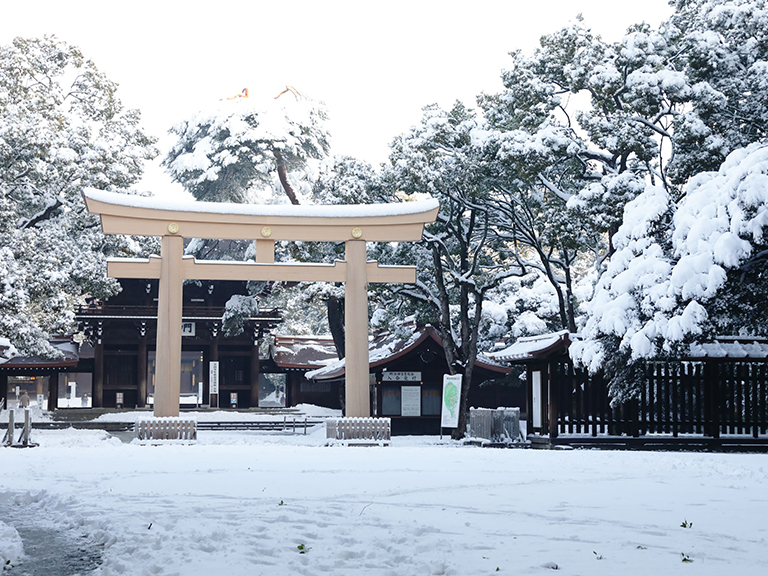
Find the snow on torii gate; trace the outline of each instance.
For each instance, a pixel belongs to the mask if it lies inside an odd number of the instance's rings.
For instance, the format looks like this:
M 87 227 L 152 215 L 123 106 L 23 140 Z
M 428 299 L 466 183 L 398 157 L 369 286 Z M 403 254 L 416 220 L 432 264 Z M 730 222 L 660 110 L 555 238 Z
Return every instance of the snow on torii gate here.
M 103 233 L 162 237 L 161 255 L 143 259 L 108 259 L 108 276 L 118 278 L 159 279 L 154 416 L 178 417 L 181 367 L 182 288 L 184 279 L 210 280 L 307 281 L 341 282 L 345 284 L 346 411 L 348 416 L 370 417 L 367 283 L 372 282 L 414 283 L 417 268 L 408 266 L 382 266 L 366 260 L 366 241 L 419 241 L 425 224 L 435 221 L 440 204 L 434 199 L 405 203 L 365 205 L 254 205 L 202 202 L 170 202 L 159 199 L 107 192 L 90 189 L 83 193 L 90 213 L 101 215 Z M 200 261 L 183 254 L 183 238 L 217 238 L 256 241 L 256 262 Z M 279 240 L 345 242 L 345 260 L 332 264 L 274 263 L 274 242 Z

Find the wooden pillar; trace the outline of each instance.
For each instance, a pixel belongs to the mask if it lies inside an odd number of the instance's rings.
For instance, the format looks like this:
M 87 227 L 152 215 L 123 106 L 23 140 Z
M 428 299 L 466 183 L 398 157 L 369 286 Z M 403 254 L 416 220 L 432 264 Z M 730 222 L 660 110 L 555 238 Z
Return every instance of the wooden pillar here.
M 547 365 L 548 395 L 548 401 L 549 411 L 548 415 L 549 433 L 550 439 L 554 439 L 558 437 L 558 411 L 559 389 L 559 382 L 556 378 L 556 374 L 553 368 L 553 363 L 549 362 Z
M 0 406 L 6 409 L 8 408 L 8 375 L 4 372 L 0 372 Z
M 49 375 L 48 391 L 47 410 L 52 411 L 56 410 L 57 406 L 58 392 L 58 388 L 59 372 L 55 370 Z
M 137 407 L 142 408 L 146 406 L 147 391 L 148 357 L 146 334 L 146 323 L 142 322 L 140 329 L 140 335 L 138 344 L 137 367 L 138 371 L 137 396 Z
M 366 258 L 366 242 L 361 240 L 345 242 L 347 268 L 345 288 L 345 361 L 346 365 L 345 388 L 346 416 L 353 417 L 370 417 L 369 378 L 368 309 Z
M 96 329 L 94 349 L 94 369 L 92 385 L 92 408 L 99 408 L 103 407 L 104 362 L 104 353 L 102 335 L 103 337 L 103 327 L 101 322 L 98 322 Z
M 251 392 L 250 407 L 258 407 L 259 403 L 259 381 L 260 369 L 259 356 L 260 334 L 258 328 L 253 328 L 253 347 L 251 348 L 250 367 L 250 386 Z
M 181 267 L 183 254 L 183 238 L 179 236 L 163 236 L 161 252 L 161 269 L 158 294 L 158 310 L 156 360 L 156 374 L 154 404 L 154 417 L 179 417 L 180 378 L 181 374 L 181 339 L 183 279 Z
M 273 240 L 256 240 L 256 256 L 255 261 L 258 263 L 274 263 L 275 244 Z

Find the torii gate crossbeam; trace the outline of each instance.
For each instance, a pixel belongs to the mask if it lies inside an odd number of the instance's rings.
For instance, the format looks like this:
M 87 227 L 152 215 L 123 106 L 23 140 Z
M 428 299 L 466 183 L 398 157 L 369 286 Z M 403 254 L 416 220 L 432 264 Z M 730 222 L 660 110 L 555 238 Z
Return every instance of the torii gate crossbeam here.
M 159 278 L 155 416 L 178 416 L 181 352 L 182 290 L 184 279 L 319 281 L 345 282 L 346 374 L 346 407 L 348 416 L 369 416 L 368 369 L 367 283 L 372 282 L 415 282 L 415 267 L 382 266 L 366 261 L 366 241 L 415 241 L 421 238 L 424 225 L 435 220 L 439 206 L 436 200 L 382 205 L 320 206 L 261 206 L 234 204 L 191 202 L 181 205 L 168 203 L 157 199 L 90 190 L 83 192 L 89 212 L 100 215 L 104 234 L 154 235 L 162 237 L 161 256 L 144 260 L 128 259 L 108 261 L 108 276 L 128 278 Z M 257 263 L 199 261 L 183 255 L 183 242 L 184 238 L 219 238 L 257 240 Z M 294 264 L 274 263 L 274 240 L 293 240 L 345 242 L 345 260 L 329 264 Z

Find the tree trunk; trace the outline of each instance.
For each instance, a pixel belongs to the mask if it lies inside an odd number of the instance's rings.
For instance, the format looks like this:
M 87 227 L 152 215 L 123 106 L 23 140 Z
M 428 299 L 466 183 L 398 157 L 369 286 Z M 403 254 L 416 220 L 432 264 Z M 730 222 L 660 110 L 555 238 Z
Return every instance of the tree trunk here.
M 344 310 L 343 301 L 331 295 L 326 302 L 327 309 L 328 323 L 337 353 L 339 359 L 345 358 L 345 340 L 344 317 Z
M 284 160 L 282 156 L 279 152 L 275 151 L 274 154 L 276 159 L 278 175 L 283 188 L 286 194 L 293 205 L 299 205 L 299 202 L 293 189 L 288 181 L 286 168 Z

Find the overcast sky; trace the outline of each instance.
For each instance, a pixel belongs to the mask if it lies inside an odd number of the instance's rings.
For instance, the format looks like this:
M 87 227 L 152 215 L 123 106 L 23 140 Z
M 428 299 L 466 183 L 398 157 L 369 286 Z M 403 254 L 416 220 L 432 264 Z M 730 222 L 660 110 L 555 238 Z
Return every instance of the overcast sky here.
M 161 138 L 161 149 L 168 145 L 167 129 L 175 122 L 217 100 L 232 96 L 247 86 L 252 94 L 274 96 L 289 85 L 327 104 L 332 118 L 333 154 L 349 154 L 377 164 L 386 160 L 389 142 L 419 120 L 422 106 L 435 102 L 447 108 L 457 99 L 473 105 L 476 94 L 500 90 L 499 72 L 508 64 L 510 50 L 532 51 L 542 35 L 556 30 L 582 13 L 586 23 L 608 40 L 617 40 L 629 24 L 642 21 L 655 25 L 672 13 L 665 0 L 620 3 L 615 0 L 465 0 L 461 2 L 422 0 L 374 2 L 339 0 L 264 0 L 207 2 L 167 0 L 96 1 L 90 0 L 39 0 L 24 2 L 4 0 L 0 17 L 0 43 L 7 44 L 15 36 L 37 37 L 50 33 L 77 47 L 120 87 L 118 94 L 127 107 L 141 109 L 146 130 Z M 156 192 L 172 185 L 156 166 L 149 169 L 145 184 Z

